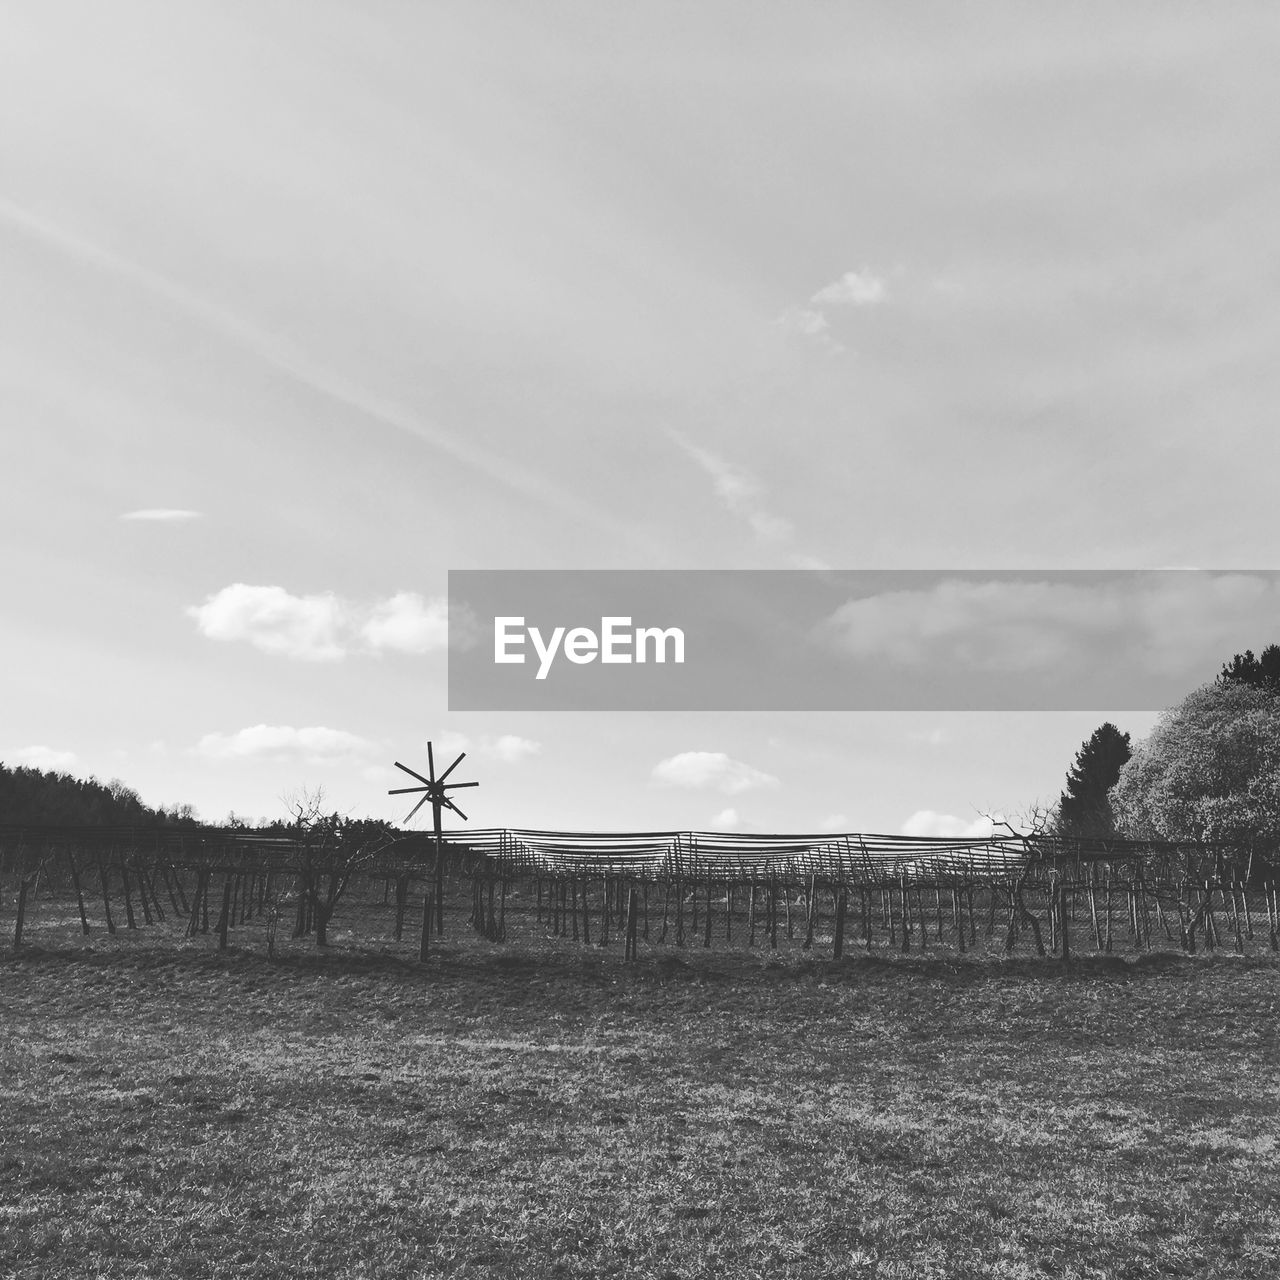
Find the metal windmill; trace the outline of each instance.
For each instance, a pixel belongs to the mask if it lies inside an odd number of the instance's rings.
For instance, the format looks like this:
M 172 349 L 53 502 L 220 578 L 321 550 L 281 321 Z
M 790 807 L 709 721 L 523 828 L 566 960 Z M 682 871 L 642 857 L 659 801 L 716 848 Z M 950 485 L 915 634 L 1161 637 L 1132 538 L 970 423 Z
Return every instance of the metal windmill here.
M 467 816 L 446 793 L 452 789 L 479 786 L 478 782 L 446 782 L 449 776 L 465 757 L 465 752 L 460 753 L 450 766 L 438 777 L 435 773 L 433 745 L 427 742 L 428 776 L 424 776 L 398 761 L 394 762 L 396 767 L 416 778 L 423 785 L 388 790 L 389 795 L 416 793 L 423 793 L 421 798 L 407 816 L 404 823 L 409 822 L 422 806 L 429 801 L 432 807 L 436 857 L 434 898 L 437 936 L 443 936 L 443 886 L 442 811 L 446 806 L 466 822 Z M 427 894 L 424 900 L 423 928 L 421 942 L 421 959 L 426 958 L 430 928 L 432 894 Z

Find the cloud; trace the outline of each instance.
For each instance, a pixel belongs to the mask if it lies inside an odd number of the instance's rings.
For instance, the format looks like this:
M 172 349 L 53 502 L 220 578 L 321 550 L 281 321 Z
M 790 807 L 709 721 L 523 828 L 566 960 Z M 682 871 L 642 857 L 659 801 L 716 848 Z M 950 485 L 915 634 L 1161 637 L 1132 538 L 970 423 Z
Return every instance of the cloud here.
M 680 447 L 711 479 L 714 493 L 727 510 L 745 520 L 760 543 L 775 545 L 791 541 L 796 531 L 792 522 L 765 509 L 759 501 L 764 491 L 759 481 L 734 466 L 718 455 L 692 442 L 676 431 L 671 430 L 667 433 Z
M 299 760 L 313 764 L 346 763 L 366 757 L 378 748 L 376 744 L 355 734 L 321 726 L 306 727 L 274 726 L 260 724 L 231 734 L 209 733 L 201 738 L 194 750 L 212 760 L 260 759 Z
M 374 605 L 371 616 L 360 629 L 361 636 L 374 651 L 390 649 L 400 652 L 420 654 L 446 648 L 449 636 L 448 602 L 442 598 L 426 601 L 416 593 L 402 592 Z
M 901 834 L 918 837 L 966 838 L 986 838 L 994 833 L 993 818 L 983 816 L 970 821 L 951 815 L 923 808 L 915 812 L 901 824 Z
M 903 665 L 923 663 L 942 656 L 987 670 L 1025 670 L 1061 663 L 1074 646 L 1074 635 L 1084 628 L 1113 626 L 1113 611 L 1086 588 L 1042 582 L 947 580 L 925 589 L 887 592 L 846 603 L 830 618 L 830 630 L 845 651 L 859 658 L 882 657 Z
M 865 270 L 861 272 L 849 271 L 813 294 L 810 301 L 817 305 L 862 307 L 875 305 L 885 300 L 886 292 L 884 281 Z
M 848 817 L 842 813 L 836 813 L 824 818 L 819 825 L 820 830 L 826 832 L 848 832 Z
M 246 641 L 266 653 L 311 661 L 339 661 L 346 655 L 343 632 L 348 625 L 345 605 L 332 593 L 298 597 L 277 586 L 257 586 L 235 583 L 208 597 L 203 605 L 188 608 L 185 613 L 196 620 L 199 631 L 208 638 L 225 641 Z
M 709 827 L 713 829 L 733 830 L 740 825 L 741 819 L 739 813 L 735 808 L 730 807 L 724 809 L 710 819 Z
M 485 735 L 478 739 L 472 739 L 462 733 L 446 732 L 432 739 L 433 751 L 438 768 L 443 768 L 462 752 L 483 759 L 505 763 L 518 763 L 542 752 L 542 746 L 540 742 L 513 734 Z
M 449 640 L 448 602 L 443 598 L 425 600 L 414 592 L 403 592 L 369 605 L 360 605 L 330 593 L 295 595 L 280 586 L 257 586 L 237 582 L 209 596 L 203 604 L 185 609 L 187 616 L 194 618 L 201 634 L 214 640 L 247 642 L 265 653 L 306 661 L 337 662 L 354 652 L 377 653 L 388 651 L 416 654 L 444 650 Z
M 542 748 L 539 742 L 511 734 L 506 734 L 498 737 L 492 744 L 491 750 L 494 757 L 505 762 L 517 762 L 539 753 Z
M 900 666 L 945 663 L 996 672 L 1026 672 L 1089 662 L 1105 653 L 1113 663 L 1123 655 L 1149 669 L 1173 673 L 1204 662 L 1215 666 L 1242 635 L 1266 634 L 1280 605 L 1280 580 L 1251 573 L 1175 572 L 1112 576 L 1091 581 L 948 578 L 924 588 L 889 591 L 846 602 L 817 629 L 817 637 L 854 658 L 886 660 Z
M 676 431 L 672 430 L 667 433 L 711 478 L 714 492 L 729 510 L 738 511 L 746 503 L 760 494 L 761 487 L 755 479 L 738 470 L 719 456 L 695 444 Z
M 941 746 L 949 740 L 949 736 L 946 730 L 940 727 L 934 727 L 929 729 L 908 731 L 907 737 L 910 742 L 933 746 Z
M 120 519 L 125 520 L 163 522 L 181 522 L 201 518 L 202 513 L 192 510 L 185 509 L 153 508 L 151 509 L 141 509 L 121 514 Z
M 713 789 L 729 794 L 738 794 L 754 788 L 778 786 L 778 779 L 720 752 L 691 751 L 678 754 L 659 762 L 652 771 L 653 779 L 663 784 L 693 789 Z
M 55 749 L 44 745 L 34 745 L 17 749 L 7 754 L 7 762 L 12 766 L 22 766 L 50 772 L 65 772 L 76 766 L 78 758 L 73 751 Z
M 785 309 L 777 318 L 776 323 L 783 328 L 807 337 L 820 337 L 825 335 L 829 329 L 829 321 L 821 312 L 808 308 L 792 306 Z
M 789 541 L 794 535 L 794 525 L 786 519 L 764 511 L 752 511 L 747 517 L 749 525 L 760 541 L 766 543 L 780 543 Z
M 845 347 L 832 336 L 830 319 L 824 308 L 864 308 L 877 305 L 884 301 L 887 295 L 884 281 L 869 271 L 848 271 L 837 279 L 816 291 L 809 299 L 809 305 L 789 306 L 777 316 L 776 323 L 782 328 L 835 352 L 843 352 Z

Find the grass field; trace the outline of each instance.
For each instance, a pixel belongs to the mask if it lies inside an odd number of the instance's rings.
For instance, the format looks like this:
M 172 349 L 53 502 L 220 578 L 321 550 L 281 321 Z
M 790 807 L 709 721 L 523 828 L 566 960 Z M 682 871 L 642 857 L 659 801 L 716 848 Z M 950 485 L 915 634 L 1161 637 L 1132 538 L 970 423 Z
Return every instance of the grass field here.
M 905 957 L 826 959 L 688 948 L 622 965 L 618 948 L 489 944 L 464 933 L 460 921 L 427 964 L 342 946 L 323 956 L 292 947 L 272 963 L 259 950 L 219 953 L 157 932 L 59 942 L 46 927 L 40 948 L 0 962 L 0 1275 L 18 1277 L 407 1277 L 436 1275 L 550 1277 L 1274 1277 L 1280 1270 L 1280 967 L 1268 957 L 1089 958 L 1065 970 L 1054 961 Z

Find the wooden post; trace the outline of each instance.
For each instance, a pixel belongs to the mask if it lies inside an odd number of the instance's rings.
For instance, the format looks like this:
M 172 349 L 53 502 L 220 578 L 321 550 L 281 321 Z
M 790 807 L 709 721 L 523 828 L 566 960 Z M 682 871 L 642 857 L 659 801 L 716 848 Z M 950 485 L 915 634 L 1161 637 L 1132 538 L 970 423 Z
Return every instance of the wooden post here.
M 1245 936 L 1251 941 L 1254 935 L 1252 925 L 1250 908 L 1249 907 L 1246 888 L 1242 886 L 1239 890 L 1240 910 L 1244 920 Z
M 109 892 L 108 870 L 99 852 L 95 854 L 103 898 L 105 919 L 108 934 L 114 935 L 117 930 L 111 912 Z
M 712 924 L 712 911 L 711 907 L 712 883 L 709 874 L 706 884 L 705 921 L 703 944 L 704 948 L 709 948 L 711 944 Z
M 394 932 L 395 942 L 402 941 L 404 921 L 407 906 L 408 886 L 408 878 L 405 874 L 396 878 L 395 901 L 395 928 Z
M 833 951 L 834 958 L 838 960 L 842 957 L 843 950 L 845 921 L 847 906 L 847 890 L 842 886 L 838 892 L 836 900 Z
M 222 952 L 228 948 L 228 931 L 230 922 L 232 891 L 232 875 L 229 870 L 225 875 L 222 907 L 217 926 L 219 942 L 218 949 Z
M 83 936 L 88 936 L 90 932 L 79 873 L 76 864 L 74 852 L 68 847 L 67 854 L 74 889 L 76 894 Z
M 1109 866 L 1105 878 L 1105 902 L 1106 922 L 1104 944 L 1105 953 L 1110 954 L 1113 949 L 1112 904 L 1112 874 Z
M 1070 959 L 1068 890 L 1064 879 L 1060 879 L 1058 887 L 1061 941 L 1061 959 L 1066 964 Z
M 13 949 L 15 953 L 21 948 L 26 904 L 31 881 L 26 870 L 26 854 L 24 850 L 20 867 Z
M 126 910 L 127 928 L 133 931 L 137 927 L 133 909 L 130 882 L 123 854 L 120 858 L 119 868 L 121 873 L 124 898 Z
M 441 811 L 442 807 L 440 799 L 436 797 L 432 803 L 435 851 L 435 928 L 438 937 L 443 937 L 444 931 L 444 853 L 442 839 Z
M 635 888 L 633 884 L 628 888 L 627 901 L 626 924 L 624 959 L 629 962 L 637 959 L 638 952 L 637 939 L 637 897 Z
M 432 929 L 433 913 L 433 902 L 430 881 L 424 884 L 424 897 L 420 939 L 419 960 L 424 961 L 428 958 L 429 950 L 429 940 Z

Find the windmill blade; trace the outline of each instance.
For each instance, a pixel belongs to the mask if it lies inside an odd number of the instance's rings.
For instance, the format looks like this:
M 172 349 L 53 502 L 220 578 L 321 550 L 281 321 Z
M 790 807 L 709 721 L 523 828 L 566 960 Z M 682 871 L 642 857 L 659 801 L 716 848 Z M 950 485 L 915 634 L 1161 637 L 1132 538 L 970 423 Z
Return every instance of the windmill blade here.
M 455 760 L 436 781 L 442 783 L 457 766 L 466 757 L 466 752 L 461 752 Z
M 430 780 L 433 785 L 436 781 L 432 743 L 428 741 L 427 746 Z
M 468 820 L 467 816 L 459 807 L 446 797 L 443 800 L 443 804 L 455 812 L 464 821 Z
M 416 778 L 425 784 L 431 785 L 433 780 L 422 775 L 398 761 L 393 762 L 396 767 Z
M 478 781 L 472 781 L 468 782 L 450 783 L 442 789 L 446 790 L 455 788 L 474 787 L 480 785 Z
M 427 791 L 431 790 L 430 784 L 418 787 L 409 787 L 396 789 L 392 789 L 387 792 L 388 795 L 405 794 Z
M 430 797 L 424 794 L 422 798 L 417 803 L 404 820 L 405 825 L 411 820 L 422 806 Z

